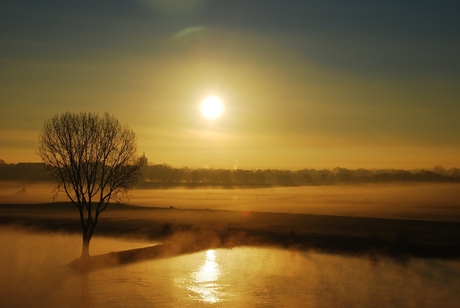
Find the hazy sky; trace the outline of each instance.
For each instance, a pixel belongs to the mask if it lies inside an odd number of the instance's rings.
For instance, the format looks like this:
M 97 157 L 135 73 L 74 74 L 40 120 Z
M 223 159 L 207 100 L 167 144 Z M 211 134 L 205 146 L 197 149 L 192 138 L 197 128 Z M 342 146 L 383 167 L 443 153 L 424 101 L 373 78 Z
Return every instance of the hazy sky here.
M 168 163 L 175 167 L 254 168 L 404 168 L 430 168 L 439 164 L 445 167 L 460 167 L 460 1 L 389 0 L 381 1 L 306 0 L 302 1 L 258 0 L 93 0 L 89 1 L 43 0 L 0 0 L 0 158 L 9 163 L 40 160 L 36 154 L 38 134 L 44 122 L 57 113 L 86 111 L 109 112 L 137 132 L 139 153 L 145 152 L 151 163 Z M 212 122 L 200 115 L 199 103 L 210 94 L 220 96 L 225 105 L 224 116 Z

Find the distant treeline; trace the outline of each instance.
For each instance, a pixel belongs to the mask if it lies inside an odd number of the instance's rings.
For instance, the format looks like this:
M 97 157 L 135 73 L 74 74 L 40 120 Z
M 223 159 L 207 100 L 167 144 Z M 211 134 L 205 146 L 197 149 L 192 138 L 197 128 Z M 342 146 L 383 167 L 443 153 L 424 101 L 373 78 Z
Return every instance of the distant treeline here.
M 416 170 L 386 169 L 371 170 L 365 169 L 349 169 L 337 167 L 333 169 L 304 169 L 298 170 L 266 169 L 224 169 L 202 168 L 193 169 L 185 167 L 181 168 L 174 168 L 167 164 L 156 164 L 143 166 L 140 184 L 145 187 L 187 185 L 251 186 L 283 186 L 316 185 L 373 183 L 408 182 L 460 182 L 460 168 L 454 168 L 446 169 L 441 166 L 437 166 L 429 170 L 424 169 Z M 0 180 L 37 181 L 51 181 L 50 176 L 43 163 L 28 163 L 8 164 L 0 159 Z
M 182 168 L 174 168 L 166 164 L 157 164 L 153 165 L 145 166 L 143 172 L 144 186 L 155 186 L 155 183 L 173 185 L 206 185 L 239 186 L 249 185 L 254 186 L 265 186 L 272 185 L 287 186 L 310 185 L 330 185 L 335 184 L 409 182 L 460 182 L 460 169 L 456 168 L 446 169 L 441 166 L 437 166 L 430 170 L 412 170 L 412 171 L 392 169 L 383 169 L 375 170 L 359 169 L 353 170 L 337 167 L 331 170 L 327 169 L 316 170 L 316 169 L 289 170 L 273 169 L 258 169 L 254 170 L 242 169 L 217 169 L 207 168 L 191 169 L 186 167 Z
M 28 163 L 8 164 L 0 159 L 0 180 L 9 181 L 48 181 L 52 180 L 49 173 L 46 169 L 44 163 Z

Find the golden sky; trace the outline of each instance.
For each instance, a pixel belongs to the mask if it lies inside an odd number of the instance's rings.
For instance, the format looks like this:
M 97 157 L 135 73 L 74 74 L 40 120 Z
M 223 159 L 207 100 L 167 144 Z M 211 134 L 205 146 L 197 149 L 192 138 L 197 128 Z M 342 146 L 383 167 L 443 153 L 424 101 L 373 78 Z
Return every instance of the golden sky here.
M 460 41 L 458 37 L 460 22 L 456 14 L 460 8 L 456 1 L 388 1 L 377 3 L 366 1 L 252 1 L 196 0 L 32 1 L 0 0 L 0 158 L 9 163 L 40 160 L 36 154 L 38 134 L 44 122 L 57 113 L 68 111 L 109 112 L 137 132 L 139 153 L 145 152 L 151 163 L 168 163 L 175 167 L 252 168 L 405 168 L 460 167 Z M 225 107 L 224 115 L 213 121 L 205 120 L 199 109 L 201 101 L 209 95 L 221 97 Z

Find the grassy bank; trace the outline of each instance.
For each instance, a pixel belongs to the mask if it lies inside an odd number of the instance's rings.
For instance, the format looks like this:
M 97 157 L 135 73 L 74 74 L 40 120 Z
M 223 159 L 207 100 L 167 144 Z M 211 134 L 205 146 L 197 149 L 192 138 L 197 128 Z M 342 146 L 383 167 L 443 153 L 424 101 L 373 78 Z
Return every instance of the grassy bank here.
M 166 208 L 150 208 L 113 204 L 102 216 L 96 231 L 96 236 L 123 237 L 181 243 L 219 247 L 230 247 L 242 245 L 261 246 L 273 246 L 294 249 L 311 249 L 331 253 L 364 255 L 374 258 L 388 256 L 400 260 L 406 260 L 411 257 L 436 258 L 460 258 L 460 223 L 431 221 L 323 215 L 255 212 Z M 59 232 L 80 233 L 80 225 L 76 210 L 72 204 L 6 204 L 0 205 L 0 224 L 18 226 L 46 232 Z

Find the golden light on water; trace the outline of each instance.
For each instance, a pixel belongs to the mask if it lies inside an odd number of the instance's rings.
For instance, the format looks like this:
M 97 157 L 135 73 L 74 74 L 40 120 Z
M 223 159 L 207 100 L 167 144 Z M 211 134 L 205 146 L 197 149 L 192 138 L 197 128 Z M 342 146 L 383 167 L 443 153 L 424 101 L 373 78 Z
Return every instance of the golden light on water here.
M 208 250 L 206 253 L 206 258 L 205 262 L 195 274 L 195 281 L 199 283 L 206 282 L 211 282 L 215 281 L 219 278 L 220 274 L 220 269 L 219 265 L 216 261 L 216 254 L 215 250 Z
M 222 274 L 221 266 L 218 263 L 216 259 L 216 250 L 207 250 L 204 263 L 195 271 L 191 273 L 187 279 L 180 279 L 175 282 L 180 286 L 183 287 L 191 291 L 190 296 L 195 298 L 200 301 L 207 303 L 216 303 L 222 300 L 223 293 L 221 284 L 219 280 Z

